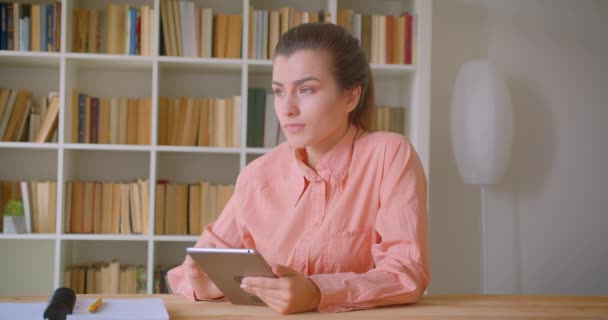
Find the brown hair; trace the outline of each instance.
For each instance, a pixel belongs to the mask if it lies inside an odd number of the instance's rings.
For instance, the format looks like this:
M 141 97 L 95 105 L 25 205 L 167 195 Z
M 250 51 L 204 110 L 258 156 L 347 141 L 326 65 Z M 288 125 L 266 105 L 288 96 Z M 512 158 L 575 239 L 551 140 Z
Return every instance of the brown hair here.
M 338 86 L 342 90 L 349 90 L 361 85 L 361 96 L 357 105 L 349 115 L 349 122 L 367 131 L 371 130 L 375 111 L 373 78 L 367 59 L 356 38 L 343 28 L 337 25 L 329 23 L 305 23 L 290 29 L 280 37 L 275 50 L 275 56 L 291 56 L 294 52 L 304 49 L 323 49 L 330 53 L 332 59 L 331 63 L 333 74 Z

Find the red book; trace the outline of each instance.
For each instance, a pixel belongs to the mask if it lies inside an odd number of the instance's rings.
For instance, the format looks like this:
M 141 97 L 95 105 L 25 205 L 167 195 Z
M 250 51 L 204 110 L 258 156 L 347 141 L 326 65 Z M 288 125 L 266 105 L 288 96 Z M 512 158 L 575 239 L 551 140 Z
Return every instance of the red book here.
M 406 17 L 406 38 L 405 59 L 405 63 L 408 64 L 412 64 L 412 47 L 413 43 L 412 40 L 413 18 L 408 12 L 404 13 Z
M 99 139 L 98 140 L 99 124 L 99 98 L 97 97 L 91 97 L 91 115 L 90 122 L 91 120 L 90 127 L 90 139 L 89 143 L 98 143 Z

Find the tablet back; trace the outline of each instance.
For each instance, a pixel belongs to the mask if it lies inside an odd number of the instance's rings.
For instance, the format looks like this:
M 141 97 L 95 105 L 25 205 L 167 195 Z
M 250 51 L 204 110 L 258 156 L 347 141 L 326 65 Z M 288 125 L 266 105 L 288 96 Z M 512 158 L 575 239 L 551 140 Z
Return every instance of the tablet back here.
M 236 249 L 214 248 L 188 248 L 187 253 L 197 263 L 210 279 L 224 294 L 232 304 L 249 305 L 266 305 L 263 301 L 256 296 L 249 293 L 240 288 L 240 283 L 242 278 L 250 276 L 261 277 L 276 277 L 273 273 L 271 268 L 259 253 L 253 249 Z

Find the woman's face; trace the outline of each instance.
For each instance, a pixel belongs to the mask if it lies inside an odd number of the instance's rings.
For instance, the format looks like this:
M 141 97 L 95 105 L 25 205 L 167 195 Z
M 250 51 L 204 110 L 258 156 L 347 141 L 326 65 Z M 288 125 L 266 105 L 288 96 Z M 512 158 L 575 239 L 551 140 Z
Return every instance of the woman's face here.
M 275 111 L 287 139 L 294 148 L 305 148 L 325 152 L 329 150 L 345 133 L 348 127 L 348 115 L 356 106 L 359 97 L 353 95 L 353 90 L 343 91 L 339 89 L 331 71 L 329 54 L 322 50 L 299 50 L 288 57 L 280 55 L 276 56 L 273 64 L 272 87 L 273 85 Z

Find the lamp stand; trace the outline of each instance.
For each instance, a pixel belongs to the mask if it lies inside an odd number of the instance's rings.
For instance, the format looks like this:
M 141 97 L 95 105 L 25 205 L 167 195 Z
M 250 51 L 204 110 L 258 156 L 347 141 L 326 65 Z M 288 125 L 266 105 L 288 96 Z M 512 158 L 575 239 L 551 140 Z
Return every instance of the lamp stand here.
M 485 195 L 486 191 L 486 185 L 482 184 L 481 187 L 480 201 L 481 203 L 481 237 L 482 251 L 481 255 L 482 261 L 482 294 L 486 294 L 487 292 L 488 275 L 487 264 L 487 228 L 486 205 Z

